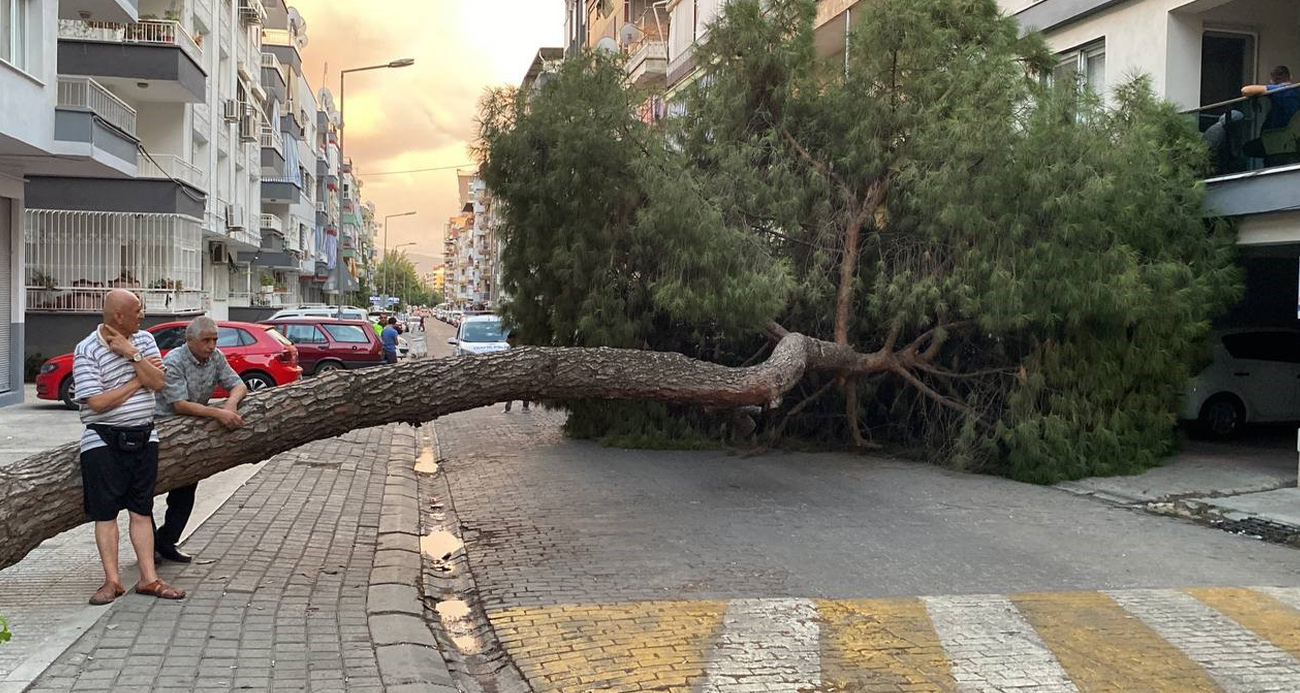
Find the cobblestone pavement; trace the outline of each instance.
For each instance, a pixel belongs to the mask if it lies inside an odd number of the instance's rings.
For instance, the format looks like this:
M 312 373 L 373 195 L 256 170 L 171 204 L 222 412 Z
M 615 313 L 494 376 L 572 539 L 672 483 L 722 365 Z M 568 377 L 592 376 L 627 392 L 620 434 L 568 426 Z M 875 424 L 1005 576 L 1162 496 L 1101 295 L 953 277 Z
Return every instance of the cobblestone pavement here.
M 990 692 L 1155 691 L 1300 692 L 1300 552 L 1043 488 L 897 461 L 830 454 L 771 454 L 745 460 L 719 452 L 677 453 L 614 450 L 562 438 L 559 414 L 490 408 L 447 417 L 436 423 L 442 461 L 480 601 L 500 645 L 536 691 L 965 691 Z
M 408 690 L 432 690 L 419 676 L 427 667 L 413 666 L 402 634 L 389 629 L 373 638 L 370 618 L 396 618 L 369 607 L 371 575 L 377 548 L 388 536 L 381 534 L 381 505 L 384 501 L 395 427 L 360 431 L 312 444 L 274 458 L 185 543 L 187 547 L 212 563 L 162 567 L 164 578 L 190 592 L 186 601 L 170 602 L 129 594 L 119 600 L 31 686 L 32 691 L 334 691 Z M 405 463 L 410 465 L 414 454 L 412 437 L 407 433 Z M 414 543 L 417 527 L 406 529 Z M 418 567 L 411 567 L 411 579 L 418 579 Z

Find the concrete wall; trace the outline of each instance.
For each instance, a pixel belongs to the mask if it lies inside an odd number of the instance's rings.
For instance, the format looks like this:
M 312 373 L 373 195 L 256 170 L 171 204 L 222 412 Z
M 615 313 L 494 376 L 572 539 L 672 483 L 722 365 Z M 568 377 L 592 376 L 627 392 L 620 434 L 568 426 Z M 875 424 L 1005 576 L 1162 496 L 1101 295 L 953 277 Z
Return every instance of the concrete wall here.
M 56 103 L 56 77 L 57 55 L 55 37 L 58 7 L 58 0 L 38 0 L 29 14 L 30 62 L 25 73 L 0 62 L 0 153 L 8 149 L 4 140 L 14 140 L 19 147 L 28 147 L 49 152 L 54 140 L 54 124 L 52 116 Z
M 8 217 L 0 222 L 0 233 L 8 233 L 10 250 L 7 256 L 0 254 L 0 261 L 9 264 L 9 285 L 11 296 L 8 308 L 9 343 L 0 346 L 8 350 L 10 369 L 8 380 L 0 390 L 8 390 L 0 394 L 0 406 L 21 403 L 23 399 L 24 347 L 25 341 L 25 293 L 23 285 L 24 251 L 22 231 L 23 197 L 23 179 L 0 175 L 0 198 L 5 198 L 9 204 L 0 206 L 0 211 L 8 208 Z
M 152 155 L 175 155 L 186 161 L 191 161 L 189 138 L 189 129 L 186 118 L 186 105 L 177 103 L 141 103 L 137 110 L 137 134 L 146 150 Z

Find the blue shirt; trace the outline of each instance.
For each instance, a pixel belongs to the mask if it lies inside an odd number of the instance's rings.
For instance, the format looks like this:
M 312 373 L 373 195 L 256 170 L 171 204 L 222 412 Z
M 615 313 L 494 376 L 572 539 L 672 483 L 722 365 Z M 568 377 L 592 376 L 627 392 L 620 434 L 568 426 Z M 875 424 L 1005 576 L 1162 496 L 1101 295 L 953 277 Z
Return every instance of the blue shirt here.
M 384 350 L 389 351 L 396 352 L 398 348 L 398 338 L 399 332 L 394 326 L 390 325 L 384 328 L 381 334 L 381 338 Z
M 1279 129 L 1287 127 L 1296 113 L 1300 111 L 1300 86 L 1289 90 L 1269 94 L 1271 105 L 1268 115 L 1263 125 L 1263 129 Z M 1271 92 L 1295 85 L 1288 83 L 1267 85 L 1267 90 Z

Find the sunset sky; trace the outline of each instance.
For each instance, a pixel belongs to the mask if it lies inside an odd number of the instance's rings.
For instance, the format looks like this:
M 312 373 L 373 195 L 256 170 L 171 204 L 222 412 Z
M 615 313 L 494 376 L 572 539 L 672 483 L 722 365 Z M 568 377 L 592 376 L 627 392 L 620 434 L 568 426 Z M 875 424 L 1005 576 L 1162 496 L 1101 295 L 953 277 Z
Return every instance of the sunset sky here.
M 339 70 L 385 63 L 405 56 L 416 59 L 414 67 L 349 74 L 346 97 L 346 151 L 364 180 L 363 197 L 375 202 L 380 216 L 416 210 L 418 216 L 390 221 L 389 247 L 412 241 L 420 244 L 405 249 L 426 271 L 432 258 L 442 253 L 441 236 L 447 217 L 457 211 L 456 171 L 377 176 L 372 173 L 461 165 L 473 161 L 466 150 L 474 137 L 477 100 L 487 87 L 520 83 L 539 47 L 560 45 L 563 33 L 563 0 L 290 0 L 306 20 L 309 43 L 304 52 L 304 73 L 315 90 L 327 85 L 338 98 Z M 383 245 L 382 226 L 376 244 Z

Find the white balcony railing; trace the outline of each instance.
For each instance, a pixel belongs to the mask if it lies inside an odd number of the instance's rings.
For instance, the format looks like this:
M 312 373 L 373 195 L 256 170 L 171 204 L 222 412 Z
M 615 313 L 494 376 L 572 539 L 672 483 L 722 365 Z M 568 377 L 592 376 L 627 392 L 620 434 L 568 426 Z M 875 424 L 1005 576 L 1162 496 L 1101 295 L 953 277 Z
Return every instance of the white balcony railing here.
M 263 124 L 260 133 L 261 147 L 272 149 L 283 157 L 284 151 L 283 137 L 280 132 L 269 125 Z
M 262 41 L 264 45 L 295 46 L 293 34 L 289 30 L 283 29 L 272 29 L 264 28 L 262 31 Z
M 283 76 L 283 66 L 281 62 L 274 53 L 267 52 L 263 52 L 261 56 L 261 67 L 264 69 L 274 70 L 278 72 Z
M 276 216 L 271 214 L 260 214 L 260 228 L 266 230 L 271 230 L 283 235 L 284 233 L 284 227 L 283 220 Z
M 206 309 L 206 295 L 202 290 L 202 267 L 203 249 L 201 221 L 183 215 L 31 210 L 26 211 L 25 254 L 26 258 L 25 283 L 28 311 L 101 313 L 105 294 L 114 288 L 126 288 L 140 295 L 148 312 L 169 314 L 201 312 Z
M 131 44 L 158 45 L 169 45 L 179 47 L 197 63 L 202 65 L 202 50 L 194 39 L 179 22 L 168 20 L 145 20 L 135 23 L 92 22 L 76 20 L 59 20 L 58 39 Z
M 86 108 L 110 124 L 129 135 L 135 138 L 137 116 L 136 111 L 93 79 L 86 77 L 58 76 L 57 105 L 63 107 Z
M 151 154 L 149 157 L 142 156 L 139 161 L 138 176 L 142 178 L 168 178 L 186 183 L 201 190 L 206 190 L 206 175 L 202 169 L 174 155 L 167 155 Z

